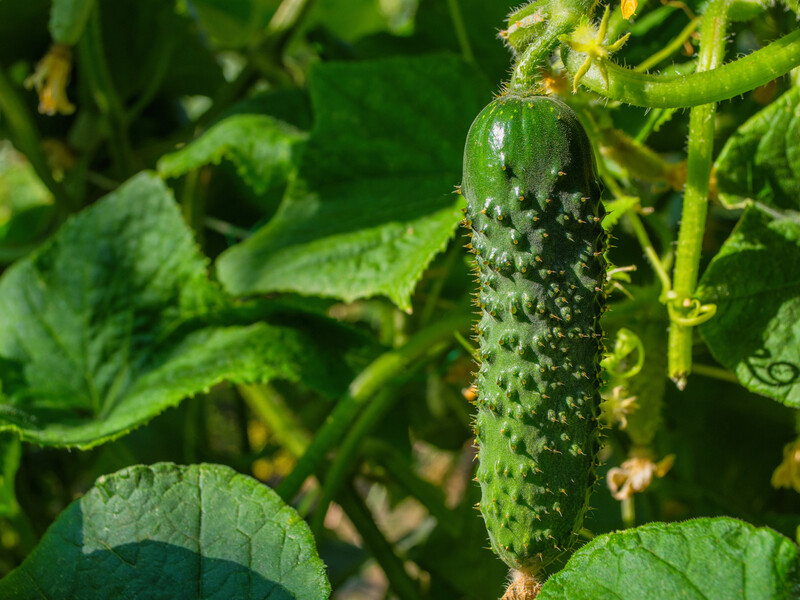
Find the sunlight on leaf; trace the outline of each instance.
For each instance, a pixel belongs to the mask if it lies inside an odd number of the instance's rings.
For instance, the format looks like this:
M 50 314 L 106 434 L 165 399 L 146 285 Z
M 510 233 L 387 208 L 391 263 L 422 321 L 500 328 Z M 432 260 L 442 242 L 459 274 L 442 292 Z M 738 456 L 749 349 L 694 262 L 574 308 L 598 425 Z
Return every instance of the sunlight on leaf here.
M 98 479 L 90 491 L 63 511 L 22 565 L 0 581 L 0 596 L 7 599 L 46 598 L 53 600 L 87 600 L 99 598 L 146 598 L 170 600 L 197 598 L 325 600 L 331 591 L 309 528 L 291 507 L 285 505 L 271 489 L 225 466 L 205 464 L 188 466 L 160 463 L 150 466 L 135 466 Z

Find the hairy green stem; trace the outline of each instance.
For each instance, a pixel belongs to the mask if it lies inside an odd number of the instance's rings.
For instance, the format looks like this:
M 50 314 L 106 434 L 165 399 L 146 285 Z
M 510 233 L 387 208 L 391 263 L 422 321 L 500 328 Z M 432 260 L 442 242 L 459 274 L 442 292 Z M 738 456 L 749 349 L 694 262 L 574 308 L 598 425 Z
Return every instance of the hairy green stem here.
M 508 87 L 511 93 L 524 96 L 535 92 L 538 88 L 541 77 L 540 70 L 546 63 L 547 58 L 559 43 L 558 37 L 569 33 L 575 26 L 574 20 L 549 22 L 546 31 L 527 46 L 514 64 L 511 80 Z
M 306 478 L 315 472 L 327 452 L 343 438 L 367 401 L 400 373 L 404 367 L 412 361 L 424 355 L 436 344 L 451 338 L 454 331 L 469 328 L 474 317 L 467 314 L 452 317 L 438 322 L 418 332 L 404 345 L 380 356 L 355 378 L 350 385 L 348 392 L 339 402 L 320 429 L 293 470 L 276 489 L 281 498 L 288 502 L 296 495 Z
M 425 326 L 432 317 L 435 311 L 445 283 L 456 261 L 462 254 L 461 244 L 456 240 L 451 246 L 444 258 L 442 266 L 443 273 L 434 279 L 430 286 L 427 299 L 420 315 L 420 323 Z
M 651 242 L 642 222 L 638 214 L 632 210 L 625 213 L 630 222 L 636 236 L 644 252 L 660 281 L 662 288 L 662 295 L 666 294 L 671 288 L 671 283 L 670 278 Z
M 192 229 L 198 246 L 203 247 L 205 239 L 205 226 L 204 222 L 206 211 L 206 196 L 207 182 L 210 172 L 206 167 L 200 167 L 189 172 L 184 179 L 181 200 L 182 210 L 185 222 Z
M 144 90 L 141 93 L 133 106 L 129 109 L 125 115 L 125 123 L 132 123 L 149 105 L 153 100 L 160 89 L 169 69 L 176 44 L 176 38 L 170 35 L 160 35 L 156 37 L 158 41 L 159 46 L 158 50 L 154 53 L 157 57 L 155 65 L 151 72 Z
M 785 74 L 800 64 L 800 28 L 746 56 L 710 70 L 698 68 L 698 72 L 684 75 L 653 75 L 641 73 L 617 65 L 610 61 L 604 61 L 608 76 L 608 87 L 598 67 L 594 64 L 580 82 L 591 90 L 605 97 L 638 106 L 654 108 L 669 108 L 690 107 L 727 100 L 767 83 Z M 574 74 L 585 60 L 585 55 L 562 47 L 562 56 L 569 72 Z M 705 39 L 702 33 L 703 29 L 713 29 L 716 18 L 707 19 L 708 11 L 701 26 L 701 51 Z M 707 21 L 715 21 L 710 26 Z
M 692 368 L 693 373 L 707 377 L 729 382 L 731 383 L 740 384 L 740 382 L 736 375 L 730 371 L 726 369 L 710 365 L 694 364 Z
M 128 137 L 127 122 L 123 104 L 114 85 L 110 70 L 105 58 L 105 52 L 103 46 L 99 8 L 96 4 L 78 44 L 78 52 L 81 71 L 86 78 L 93 98 L 106 123 L 110 150 L 121 178 L 125 179 L 135 171 L 133 155 Z
M 65 187 L 59 182 L 55 181 L 40 142 L 40 136 L 34 123 L 33 118 L 14 87 L 7 77 L 5 71 L 0 68 L 0 110 L 10 130 L 12 143 L 28 160 L 39 178 L 52 194 L 57 205 L 64 213 L 74 212 L 80 209 L 80 203 L 70 195 Z
M 267 384 L 238 384 L 237 390 L 250 408 L 270 429 L 283 447 L 295 457 L 300 457 L 310 445 L 311 437 L 299 423 L 282 398 Z
M 266 32 L 267 37 L 285 41 L 284 37 L 291 34 L 291 33 L 313 3 L 313 0 L 283 0 L 274 14 L 267 27 Z
M 459 0 L 447 0 L 449 12 L 463 58 L 468 62 L 474 62 L 475 59 L 468 36 L 459 4 Z
M 635 527 L 636 523 L 635 508 L 634 497 L 632 496 L 622 500 L 620 505 L 621 507 L 621 516 L 624 528 L 629 529 Z
M 393 592 L 402 600 L 421 600 L 422 596 L 418 586 L 406 571 L 403 562 L 395 553 L 391 545 L 376 525 L 373 517 L 354 488 L 349 485 L 342 490 L 341 499 L 342 507 L 361 536 L 366 547 L 374 557 L 385 573 Z
M 679 309 L 691 307 L 693 294 L 697 281 L 707 210 L 709 185 L 712 163 L 714 128 L 716 105 L 712 103 L 694 107 L 691 111 L 687 163 L 687 175 L 673 277 L 672 304 Z M 702 19 L 700 48 L 697 67 L 699 74 L 715 69 L 724 59 L 727 30 L 727 12 L 733 0 L 713 0 L 707 7 Z M 685 385 L 687 377 L 691 371 L 693 327 L 679 324 L 673 317 L 669 332 L 668 353 L 668 374 L 682 390 Z M 800 42 L 795 48 L 800 51 Z

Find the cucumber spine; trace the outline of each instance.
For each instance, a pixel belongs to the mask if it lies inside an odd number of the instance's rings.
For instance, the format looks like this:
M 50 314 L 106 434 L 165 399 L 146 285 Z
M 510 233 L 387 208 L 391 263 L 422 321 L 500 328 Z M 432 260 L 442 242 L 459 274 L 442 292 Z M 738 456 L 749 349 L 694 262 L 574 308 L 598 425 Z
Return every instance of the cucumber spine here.
M 482 315 L 476 329 L 480 345 L 480 367 L 476 382 L 478 393 L 475 431 L 480 463 L 476 476 L 482 488 L 481 508 L 493 549 L 510 567 L 535 576 L 575 544 L 595 478 L 599 440 L 598 417 L 602 336 L 599 319 L 604 309 L 605 234 L 600 223 L 603 209 L 591 145 L 575 114 L 561 101 L 552 97 L 505 95 L 494 100 L 475 119 L 466 141 L 462 189 L 467 205 L 465 224 L 469 229 L 479 285 L 478 302 Z

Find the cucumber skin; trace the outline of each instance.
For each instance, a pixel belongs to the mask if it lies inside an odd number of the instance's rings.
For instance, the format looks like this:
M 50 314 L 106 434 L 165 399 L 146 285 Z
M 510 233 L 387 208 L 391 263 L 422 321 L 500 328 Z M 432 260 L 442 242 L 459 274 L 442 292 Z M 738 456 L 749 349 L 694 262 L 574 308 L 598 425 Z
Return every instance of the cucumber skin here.
M 469 131 L 465 151 L 462 190 L 467 202 L 465 225 L 469 228 L 480 288 L 477 300 L 483 315 L 477 327 L 481 364 L 477 378 L 478 406 L 475 432 L 480 464 L 476 475 L 482 490 L 481 508 L 494 551 L 511 567 L 530 574 L 539 573 L 575 544 L 595 478 L 599 446 L 600 360 L 602 356 L 602 332 L 598 321 L 604 309 L 605 237 L 600 221 L 604 213 L 591 145 L 574 112 L 558 99 L 541 96 L 522 97 L 510 95 L 497 98 L 478 115 Z

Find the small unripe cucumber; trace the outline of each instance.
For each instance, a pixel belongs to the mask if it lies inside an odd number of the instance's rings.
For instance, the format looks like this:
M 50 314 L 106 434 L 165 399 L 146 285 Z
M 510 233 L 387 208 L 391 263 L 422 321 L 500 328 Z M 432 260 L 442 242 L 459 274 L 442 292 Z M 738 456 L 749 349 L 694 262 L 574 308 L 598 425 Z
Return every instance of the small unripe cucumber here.
M 481 507 L 493 548 L 510 567 L 536 575 L 574 544 L 585 514 L 597 464 L 600 367 L 602 344 L 599 318 L 604 308 L 605 236 L 599 220 L 604 216 L 591 144 L 573 111 L 558 99 L 540 96 L 524 97 L 509 95 L 497 98 L 478 115 L 469 132 L 465 150 L 462 192 L 467 200 L 466 225 L 470 228 L 480 288 L 477 299 L 483 315 L 477 327 L 480 345 L 476 430 L 479 458 L 478 479 L 482 489 Z

